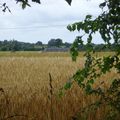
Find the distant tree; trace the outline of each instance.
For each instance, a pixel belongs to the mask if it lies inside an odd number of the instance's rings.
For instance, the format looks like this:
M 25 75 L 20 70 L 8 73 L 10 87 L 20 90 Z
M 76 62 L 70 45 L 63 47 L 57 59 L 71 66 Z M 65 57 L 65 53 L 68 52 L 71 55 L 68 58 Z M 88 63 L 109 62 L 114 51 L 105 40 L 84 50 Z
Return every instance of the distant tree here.
M 64 46 L 68 48 L 73 44 L 66 42 L 65 42 L 64 45 Z
M 43 45 L 41 41 L 37 41 L 36 44 L 37 45 L 43 46 L 41 45 Z
M 21 45 L 19 41 L 18 43 L 18 41 L 13 39 L 13 41 L 12 39 L 9 43 L 9 50 L 13 52 L 18 51 L 21 49 Z
M 0 41 L 0 48 L 2 45 L 2 41 Z
M 50 39 L 48 42 L 48 47 L 55 46 L 55 39 Z
M 6 40 L 4 40 L 3 43 L 5 45 L 9 42 Z
M 13 39 L 14 40 L 8 40 L 0 41 L 0 51 L 13 51 L 11 52 L 20 51 L 40 51 L 44 49 L 44 48 L 45 47 L 41 46 L 43 44 L 40 43 L 43 43 L 39 41 L 39 42 L 36 43 L 39 44 L 40 46 L 38 46 L 34 43 L 27 43 L 18 41 Z
M 62 45 L 63 43 L 61 39 L 59 38 L 55 39 L 51 39 L 49 42 L 48 40 L 48 47 L 54 47 L 52 46 L 57 47 L 63 46 Z
M 56 46 L 59 47 L 63 45 L 62 39 L 58 38 L 54 41 L 56 41 Z

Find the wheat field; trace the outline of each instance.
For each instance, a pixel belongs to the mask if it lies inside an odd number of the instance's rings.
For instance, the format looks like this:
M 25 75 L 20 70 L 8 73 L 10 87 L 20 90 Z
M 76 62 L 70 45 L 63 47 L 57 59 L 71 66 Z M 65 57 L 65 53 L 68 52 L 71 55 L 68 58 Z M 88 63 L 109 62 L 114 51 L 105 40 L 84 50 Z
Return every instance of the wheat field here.
M 64 95 L 60 98 L 58 94 L 59 94 L 59 89 L 64 86 L 67 80 L 71 79 L 70 78 L 75 72 L 78 68 L 83 68 L 84 58 L 82 57 L 83 53 L 79 56 L 76 62 L 72 62 L 71 58 L 68 53 L 39 53 L 41 52 L 29 53 L 23 53 L 17 52 L 19 53 L 12 53 L 8 52 L 6 53 L 0 53 L 0 90 L 1 88 L 0 95 L 0 120 L 8 120 L 6 119 L 15 120 L 72 120 L 73 116 L 75 116 L 77 112 L 81 110 L 86 106 L 95 101 L 97 98 L 93 96 L 86 96 L 83 91 L 79 88 L 77 84 L 74 84 L 70 90 L 66 91 Z M 105 106 L 100 107 L 96 112 L 92 112 L 92 113 L 88 115 L 88 120 L 102 120 L 102 117 L 104 117 L 106 110 Z M 99 79 L 106 81 L 104 85 L 105 88 L 109 83 L 108 79 L 111 78 L 111 79 L 116 77 L 116 73 L 114 71 L 108 75 L 103 76 Z M 51 75 L 53 91 L 52 90 L 53 94 L 51 97 L 50 90 L 50 78 L 49 74 Z

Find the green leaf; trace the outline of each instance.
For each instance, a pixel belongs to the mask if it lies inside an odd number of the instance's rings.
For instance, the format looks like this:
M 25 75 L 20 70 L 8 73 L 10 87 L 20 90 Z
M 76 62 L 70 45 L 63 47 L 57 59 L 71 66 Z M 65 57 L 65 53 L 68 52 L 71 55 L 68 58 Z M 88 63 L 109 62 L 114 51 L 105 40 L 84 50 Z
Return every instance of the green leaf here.
M 40 0 L 32 0 L 32 2 L 35 2 L 40 4 L 41 3 Z
M 69 31 L 72 31 L 72 29 L 71 25 L 68 25 L 67 28 Z
M 92 35 L 90 33 L 87 40 L 88 43 L 91 43 L 92 41 Z
M 76 23 L 77 30 L 80 31 L 81 28 L 82 30 L 82 22 L 77 22 L 79 23 Z
M 76 24 L 70 24 L 72 25 L 68 25 L 67 28 L 69 31 L 75 31 L 76 29 Z
M 75 61 L 76 61 L 76 59 L 78 55 L 78 51 L 73 48 L 69 49 L 71 50 L 70 54 L 71 53 L 72 60 Z
M 22 2 L 22 9 L 25 9 L 27 5 L 28 6 L 31 7 L 29 3 L 28 5 L 28 0 L 24 0 L 20 1 Z
M 64 96 L 65 92 L 62 90 L 64 89 L 60 90 L 58 94 L 60 98 Z
M 100 4 L 99 7 L 103 9 L 103 7 L 107 6 L 106 5 L 106 2 L 104 2 Z
M 72 24 L 72 31 L 75 31 L 76 29 L 76 24 Z
M 87 84 L 85 90 L 87 94 L 91 94 L 92 92 L 92 88 L 90 84 Z
M 94 83 L 94 79 L 92 79 L 88 81 L 88 83 L 93 84 Z
M 22 5 L 22 9 L 25 9 L 26 7 L 26 3 L 23 3 Z
M 72 2 L 72 1 L 73 0 L 65 0 L 70 6 Z
M 69 81 L 65 84 L 64 89 L 66 90 L 71 88 L 72 84 L 72 83 L 73 82 Z
M 85 19 L 90 20 L 92 17 L 92 15 L 87 15 Z

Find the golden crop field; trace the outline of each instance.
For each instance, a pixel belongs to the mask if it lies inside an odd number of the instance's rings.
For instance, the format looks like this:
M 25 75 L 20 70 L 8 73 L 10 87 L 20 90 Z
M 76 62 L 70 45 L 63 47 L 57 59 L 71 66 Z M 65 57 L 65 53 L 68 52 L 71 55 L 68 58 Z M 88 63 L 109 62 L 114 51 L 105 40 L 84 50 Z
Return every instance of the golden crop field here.
M 78 86 L 77 84 L 74 84 L 70 90 L 66 91 L 64 96 L 60 98 L 58 95 L 59 91 L 59 90 L 70 78 L 75 72 L 78 68 L 83 68 L 84 58 L 82 57 L 83 53 L 78 57 L 77 62 L 72 62 L 71 58 L 68 53 L 51 53 L 29 52 L 17 52 L 13 53 L 7 52 L 6 53 L 2 52 L 1 54 L 0 52 L 0 90 L 1 88 L 0 97 L 0 120 L 8 120 L 6 119 L 13 120 L 72 120 L 72 116 L 73 116 L 79 111 L 83 108 L 96 100 L 97 98 L 93 96 L 86 96 L 83 92 Z M 104 117 L 106 110 L 105 106 L 103 106 L 100 108 L 94 113 L 89 114 L 88 120 L 102 120 L 102 117 Z M 114 70 L 113 72 L 108 75 L 103 76 L 99 79 L 106 81 L 104 85 L 106 88 L 109 83 L 108 79 L 116 78 L 116 74 Z M 53 94 L 51 98 L 50 89 L 50 78 L 49 74 L 51 74 L 53 90 Z M 99 55 L 103 55 L 103 53 L 99 53 Z M 105 54 L 109 54 L 111 53 L 107 53 Z

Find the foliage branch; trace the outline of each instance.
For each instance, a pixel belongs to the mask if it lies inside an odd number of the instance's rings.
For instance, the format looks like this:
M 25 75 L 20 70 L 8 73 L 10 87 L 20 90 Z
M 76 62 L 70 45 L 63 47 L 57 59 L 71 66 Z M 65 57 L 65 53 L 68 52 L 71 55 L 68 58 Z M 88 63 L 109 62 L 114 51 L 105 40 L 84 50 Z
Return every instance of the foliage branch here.
M 15 0 L 17 4 L 18 3 L 21 3 L 22 7 L 22 9 L 25 9 L 27 5 L 28 6 L 31 7 L 30 3 L 29 5 L 30 0 Z M 2 11 L 5 12 L 8 10 L 10 13 L 11 11 L 5 2 L 4 3 L 0 3 L 0 8 L 2 8 Z M 31 1 L 36 3 L 41 4 L 41 0 L 31 0 Z M 70 5 L 71 5 L 72 0 L 64 0 Z
M 86 57 L 85 63 L 83 68 L 78 70 L 77 71 L 73 76 L 71 80 L 69 80 L 64 87 L 65 90 L 70 89 L 73 83 L 75 82 L 84 90 L 86 94 L 99 96 L 99 100 L 97 100 L 93 106 L 98 108 L 102 105 L 105 104 L 109 107 L 108 112 L 111 114 L 106 114 L 105 120 L 106 119 L 113 120 L 120 119 L 116 117 L 120 114 L 120 76 L 113 79 L 109 87 L 107 88 L 103 87 L 104 83 L 104 79 L 101 83 L 97 89 L 93 87 L 96 81 L 102 76 L 112 71 L 112 70 L 116 71 L 117 74 L 120 75 L 120 1 L 118 0 L 105 0 L 104 2 L 99 5 L 99 6 L 102 10 L 102 12 L 98 17 L 94 19 L 91 15 L 87 15 L 83 21 L 78 22 L 71 24 L 67 26 L 67 29 L 72 32 L 77 30 L 78 31 L 83 33 L 84 31 L 84 34 L 80 36 L 77 36 L 71 47 L 71 54 L 73 61 L 76 61 L 76 59 L 79 54 L 79 53 L 78 49 L 79 45 L 84 45 L 84 35 L 88 36 L 87 37 L 86 51 L 84 55 L 85 59 Z M 115 44 L 115 50 L 114 54 L 108 55 L 110 56 L 97 57 L 94 55 L 95 53 L 94 47 L 92 45 L 93 38 L 95 33 L 99 33 L 105 44 L 103 49 L 107 47 L 107 48 L 111 49 L 111 44 Z M 88 108 L 91 109 L 91 107 Z

